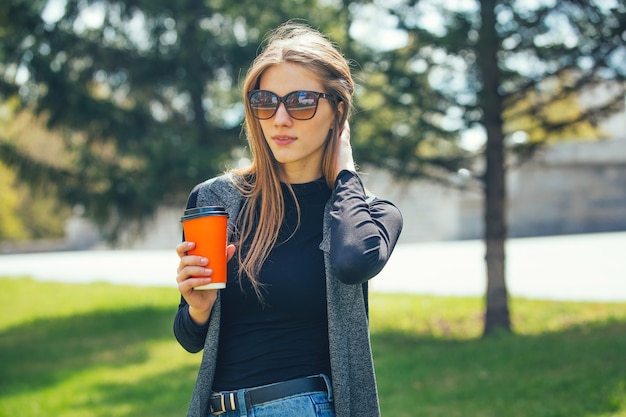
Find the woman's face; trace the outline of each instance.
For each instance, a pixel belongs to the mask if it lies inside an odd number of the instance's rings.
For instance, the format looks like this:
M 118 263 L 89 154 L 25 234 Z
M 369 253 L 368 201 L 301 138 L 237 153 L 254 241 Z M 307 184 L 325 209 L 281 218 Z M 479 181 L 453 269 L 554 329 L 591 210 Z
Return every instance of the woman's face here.
M 284 178 L 280 180 L 290 183 L 302 183 L 312 181 L 322 176 L 322 162 L 324 146 L 330 130 L 332 129 L 335 116 L 333 107 L 327 98 L 319 98 L 317 111 L 311 120 L 298 120 L 291 118 L 282 102 L 275 115 L 267 120 L 259 120 L 265 138 L 276 160 L 282 165 Z M 272 66 L 263 72 L 258 89 L 270 91 L 281 97 L 298 90 L 306 90 L 325 93 L 319 80 L 310 72 L 300 65 L 289 63 L 283 63 Z

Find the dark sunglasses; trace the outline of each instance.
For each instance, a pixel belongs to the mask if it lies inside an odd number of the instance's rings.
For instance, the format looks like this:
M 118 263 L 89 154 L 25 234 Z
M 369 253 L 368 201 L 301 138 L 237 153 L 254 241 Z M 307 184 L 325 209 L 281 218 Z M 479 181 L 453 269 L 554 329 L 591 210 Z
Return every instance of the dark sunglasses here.
M 272 118 L 276 113 L 281 103 L 283 103 L 287 112 L 291 118 L 298 120 L 307 120 L 311 119 L 315 116 L 320 98 L 332 99 L 332 96 L 324 93 L 304 90 L 291 92 L 281 97 L 272 92 L 265 90 L 253 90 L 248 93 L 249 105 L 252 114 L 256 119 L 264 120 Z

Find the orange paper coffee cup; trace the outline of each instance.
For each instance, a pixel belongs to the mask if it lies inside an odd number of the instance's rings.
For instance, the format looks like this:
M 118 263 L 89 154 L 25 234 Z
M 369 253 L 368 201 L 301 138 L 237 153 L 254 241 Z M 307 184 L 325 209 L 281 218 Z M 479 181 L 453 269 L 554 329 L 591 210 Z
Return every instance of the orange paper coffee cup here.
M 206 285 L 195 287 L 194 290 L 222 289 L 226 287 L 227 275 L 226 263 L 227 227 L 228 215 L 224 207 L 218 206 L 204 206 L 185 210 L 184 215 L 181 220 L 186 241 L 195 243 L 195 248 L 187 254 L 202 256 L 208 258 L 209 262 L 208 268 L 213 270 L 212 277 L 212 282 Z

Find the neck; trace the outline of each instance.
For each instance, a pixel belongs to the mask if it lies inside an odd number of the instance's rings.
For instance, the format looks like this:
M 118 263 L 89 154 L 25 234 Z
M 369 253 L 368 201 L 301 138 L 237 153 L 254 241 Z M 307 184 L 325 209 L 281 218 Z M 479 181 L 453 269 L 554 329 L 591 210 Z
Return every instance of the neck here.
M 299 184 L 311 182 L 316 180 L 322 176 L 322 172 L 321 167 L 317 169 L 306 169 L 306 167 L 300 167 L 300 169 L 289 169 L 290 167 L 282 164 L 281 181 L 290 184 Z

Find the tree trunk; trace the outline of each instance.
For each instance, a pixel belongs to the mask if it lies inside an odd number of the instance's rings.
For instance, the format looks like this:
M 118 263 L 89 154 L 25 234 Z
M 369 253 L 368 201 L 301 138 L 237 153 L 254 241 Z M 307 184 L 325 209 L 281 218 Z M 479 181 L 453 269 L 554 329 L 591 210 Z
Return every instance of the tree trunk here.
M 487 276 L 486 305 L 484 329 L 484 335 L 503 330 L 507 332 L 511 330 L 505 274 L 506 210 L 506 185 L 504 153 L 504 139 L 502 117 L 502 98 L 499 92 L 500 78 L 497 55 L 500 45 L 496 31 L 495 4 L 497 0 L 481 0 L 481 27 L 478 63 L 482 75 L 483 89 L 481 93 L 483 120 L 487 136 L 487 142 L 485 154 L 486 162 L 485 181 L 485 236 Z

